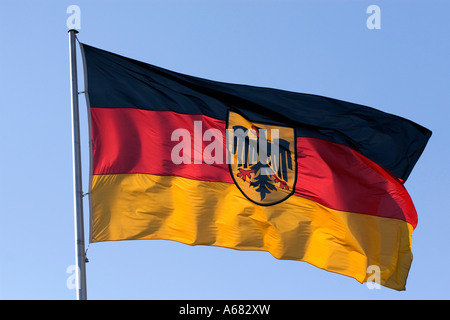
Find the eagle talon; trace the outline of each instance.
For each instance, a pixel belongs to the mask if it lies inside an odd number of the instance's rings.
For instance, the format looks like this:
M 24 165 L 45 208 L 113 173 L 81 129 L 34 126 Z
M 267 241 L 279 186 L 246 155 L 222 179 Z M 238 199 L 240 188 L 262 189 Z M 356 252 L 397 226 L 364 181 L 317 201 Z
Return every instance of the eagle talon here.
M 280 183 L 280 188 L 282 189 L 289 190 L 289 186 L 285 182 L 281 180 L 274 174 L 273 177 L 275 181 L 275 183 Z
M 243 181 L 246 181 L 246 177 L 247 178 L 251 179 L 251 174 L 254 173 L 254 170 L 248 169 L 248 170 L 240 168 L 238 170 L 237 176 L 243 179 Z
M 280 188 L 282 189 L 289 190 L 289 188 L 287 184 L 283 181 L 280 181 Z

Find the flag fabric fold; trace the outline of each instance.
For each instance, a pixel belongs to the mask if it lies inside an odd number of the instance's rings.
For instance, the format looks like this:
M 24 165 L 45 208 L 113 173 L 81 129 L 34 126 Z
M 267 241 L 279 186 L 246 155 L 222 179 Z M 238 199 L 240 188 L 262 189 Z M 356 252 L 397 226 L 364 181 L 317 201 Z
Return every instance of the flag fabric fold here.
M 329 98 L 274 89 L 218 82 L 181 74 L 82 44 L 91 134 L 91 242 L 146 239 L 166 239 L 193 245 L 210 245 L 243 250 L 258 250 L 270 252 L 275 258 L 304 261 L 323 269 L 352 277 L 361 282 L 369 280 L 368 268 L 375 265 L 380 271 L 380 284 L 398 290 L 404 290 L 412 259 L 411 236 L 417 224 L 417 213 L 404 184 L 427 144 L 431 131 L 409 120 L 365 106 Z

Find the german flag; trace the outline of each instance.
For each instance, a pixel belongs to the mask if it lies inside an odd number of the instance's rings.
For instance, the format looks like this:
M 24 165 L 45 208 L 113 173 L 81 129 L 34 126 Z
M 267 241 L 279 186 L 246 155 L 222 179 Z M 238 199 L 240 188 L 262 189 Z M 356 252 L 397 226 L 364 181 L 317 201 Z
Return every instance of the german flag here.
M 191 245 L 210 245 L 242 250 L 260 250 L 270 252 L 275 258 L 304 261 L 323 269 L 352 277 L 361 282 L 370 281 L 373 267 L 378 268 L 380 285 L 403 291 L 412 260 L 411 239 L 413 230 L 417 224 L 416 210 L 404 184 L 431 136 L 431 131 L 409 120 L 368 107 L 321 96 L 297 93 L 267 88 L 217 82 L 174 72 L 86 45 L 81 44 L 85 70 L 86 96 L 90 113 L 91 145 L 91 188 L 90 192 L 91 218 L 90 242 L 147 239 L 172 240 Z

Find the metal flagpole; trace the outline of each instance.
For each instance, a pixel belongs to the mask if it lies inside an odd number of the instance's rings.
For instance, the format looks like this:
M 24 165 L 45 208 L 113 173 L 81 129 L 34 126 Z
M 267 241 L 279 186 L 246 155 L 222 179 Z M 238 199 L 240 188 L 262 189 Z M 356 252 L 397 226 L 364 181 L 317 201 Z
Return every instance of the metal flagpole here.
M 86 264 L 83 215 L 83 200 L 81 172 L 81 158 L 80 135 L 79 114 L 78 91 L 77 66 L 76 59 L 76 38 L 77 30 L 69 29 L 70 57 L 71 96 L 72 126 L 72 140 L 73 162 L 74 203 L 75 240 L 76 264 L 76 288 L 78 300 L 87 300 L 86 279 Z

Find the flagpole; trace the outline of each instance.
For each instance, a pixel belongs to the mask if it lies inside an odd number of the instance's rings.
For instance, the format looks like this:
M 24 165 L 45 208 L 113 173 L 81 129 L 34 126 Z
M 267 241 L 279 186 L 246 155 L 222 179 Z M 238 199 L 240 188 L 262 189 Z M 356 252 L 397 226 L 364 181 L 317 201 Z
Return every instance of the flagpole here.
M 85 245 L 84 232 L 83 209 L 83 198 L 81 172 L 81 158 L 80 135 L 79 114 L 78 91 L 77 66 L 76 59 L 76 38 L 77 30 L 69 29 L 70 57 L 71 96 L 72 126 L 72 140 L 73 162 L 74 203 L 75 246 L 76 267 L 76 282 L 77 300 L 87 300 L 86 279 L 86 266 Z

